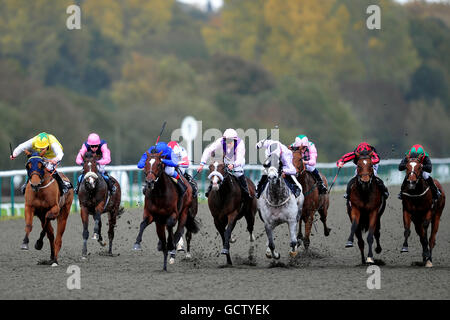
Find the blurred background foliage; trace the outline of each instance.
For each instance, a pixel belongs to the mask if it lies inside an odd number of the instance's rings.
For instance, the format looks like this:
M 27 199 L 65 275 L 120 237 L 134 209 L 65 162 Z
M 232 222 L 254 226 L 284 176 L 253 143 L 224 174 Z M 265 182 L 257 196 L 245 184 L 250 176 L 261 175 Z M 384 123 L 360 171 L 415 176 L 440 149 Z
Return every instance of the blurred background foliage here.
M 203 122 L 203 130 L 210 128 L 272 128 L 279 124 L 281 141 L 289 145 L 297 134 L 305 134 L 317 145 L 320 162 L 334 161 L 345 152 L 352 151 L 359 142 L 366 141 L 375 146 L 383 158 L 400 158 L 411 144 L 422 143 L 432 157 L 449 157 L 450 132 L 450 4 L 419 1 L 401 4 L 391 0 L 310 0 L 296 1 L 274 0 L 226 0 L 218 12 L 201 11 L 194 7 L 171 0 L 0 0 L 0 145 L 2 170 L 24 167 L 21 161 L 9 161 L 9 141 L 15 146 L 43 130 L 56 135 L 65 148 L 64 166 L 74 165 L 76 154 L 89 133 L 97 131 L 112 149 L 113 164 L 136 164 L 145 149 L 154 143 L 164 121 L 168 123 L 162 140 L 167 140 L 185 116 L 192 115 Z M 66 27 L 67 5 L 80 4 L 82 29 L 69 31 Z M 366 7 L 375 3 L 381 7 L 381 30 L 368 30 Z

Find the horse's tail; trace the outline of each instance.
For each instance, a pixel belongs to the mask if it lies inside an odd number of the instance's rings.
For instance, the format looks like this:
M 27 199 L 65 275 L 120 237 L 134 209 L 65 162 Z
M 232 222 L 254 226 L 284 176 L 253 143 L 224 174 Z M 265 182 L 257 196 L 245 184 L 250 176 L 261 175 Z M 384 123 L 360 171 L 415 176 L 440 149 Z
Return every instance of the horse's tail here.
M 194 217 L 189 214 L 188 213 L 185 226 L 187 230 L 195 234 L 199 232 L 200 228 L 200 222 Z

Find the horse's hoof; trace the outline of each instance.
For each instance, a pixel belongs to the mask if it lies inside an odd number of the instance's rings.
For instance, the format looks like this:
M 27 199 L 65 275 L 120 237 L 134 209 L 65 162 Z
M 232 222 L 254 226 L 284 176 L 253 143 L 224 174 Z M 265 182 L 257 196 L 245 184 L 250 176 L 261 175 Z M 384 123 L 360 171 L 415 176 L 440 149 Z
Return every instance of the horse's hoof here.
M 40 240 L 36 241 L 35 245 L 35 249 L 37 250 L 41 250 L 43 246 L 43 241 L 38 241 Z
M 329 236 L 330 232 L 331 232 L 331 228 L 327 228 L 324 233 L 325 236 Z
M 99 239 L 99 235 L 96 233 L 94 233 L 91 239 L 94 240 L 98 240 Z
M 346 246 L 345 244 L 345 248 L 349 248 L 353 247 L 353 242 L 351 241 L 347 241 Z
M 175 262 L 175 258 L 171 257 L 169 260 L 169 264 L 174 264 Z
M 58 263 L 57 262 L 53 262 L 51 265 L 51 267 L 57 267 L 58 265 Z
M 276 260 L 280 259 L 281 255 L 277 252 L 275 252 L 274 257 Z
M 408 247 L 404 247 L 401 249 L 401 253 L 405 253 L 409 252 L 409 251 Z
M 179 243 L 177 245 L 177 249 L 175 250 L 179 251 L 183 251 L 184 253 L 185 250 L 183 245 Z
M 382 248 L 381 247 L 377 247 L 376 249 L 375 247 L 375 251 L 378 255 L 379 254 L 382 252 Z
M 81 260 L 87 260 L 87 256 L 86 255 L 82 255 Z
M 270 249 L 268 248 L 267 247 L 266 252 L 265 254 L 268 259 L 271 259 L 272 258 L 272 254 Z
M 28 244 L 22 244 L 21 246 L 21 250 L 29 250 L 29 248 Z
M 230 243 L 234 243 L 238 240 L 233 236 L 231 236 L 229 241 Z
M 254 242 L 255 240 L 255 238 L 253 234 L 250 234 L 249 239 L 250 242 Z
M 290 257 L 295 258 L 297 256 L 298 252 L 296 251 L 290 251 L 289 253 Z
M 431 261 L 429 260 L 427 260 L 425 264 L 426 269 L 427 268 L 429 268 L 433 267 L 433 265 Z
M 98 240 L 99 244 L 103 247 L 106 246 L 106 242 L 104 242 L 100 240 Z
M 135 243 L 132 250 L 135 251 L 141 251 L 142 249 L 140 244 L 136 243 L 136 245 Z
M 366 258 L 366 263 L 369 264 L 374 264 L 375 263 L 373 258 L 369 257 Z
M 185 258 L 187 259 L 189 259 L 193 256 L 189 253 L 186 253 Z
M 229 250 L 224 248 L 221 250 L 221 254 L 228 255 L 229 254 Z

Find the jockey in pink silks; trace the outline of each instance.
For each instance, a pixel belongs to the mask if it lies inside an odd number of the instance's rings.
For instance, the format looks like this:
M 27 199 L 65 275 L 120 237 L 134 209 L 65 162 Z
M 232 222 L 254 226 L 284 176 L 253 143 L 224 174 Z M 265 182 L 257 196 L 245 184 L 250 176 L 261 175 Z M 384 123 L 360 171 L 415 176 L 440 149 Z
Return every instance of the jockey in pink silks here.
M 314 143 L 308 140 L 307 136 L 303 135 L 300 135 L 295 138 L 295 141 L 291 145 L 292 150 L 300 150 L 302 154 L 303 160 L 306 167 L 306 170 L 312 173 L 317 182 L 319 193 L 323 194 L 327 193 L 327 188 L 324 184 L 322 179 L 318 171 L 315 166 L 316 166 L 317 155 L 317 150 Z
M 253 198 L 249 193 L 248 187 L 243 168 L 245 164 L 245 142 L 238 137 L 236 130 L 229 128 L 224 132 L 222 137 L 218 139 L 204 150 L 199 167 L 198 172 L 202 171 L 204 166 L 207 162 L 213 152 L 218 149 L 222 148 L 224 156 L 224 163 L 228 168 L 229 170 L 233 170 L 233 175 L 236 177 L 243 192 L 246 197 Z M 212 186 L 210 185 L 205 195 L 208 196 Z
M 78 165 L 83 165 L 83 157 L 87 151 L 98 156 L 100 160 L 97 161 L 98 169 L 102 175 L 106 182 L 111 193 L 115 192 L 116 188 L 105 169 L 106 165 L 111 162 L 111 153 L 109 149 L 105 140 L 100 139 L 99 135 L 95 133 L 90 133 L 88 138 L 83 144 L 77 156 L 76 161 Z M 78 193 L 80 184 L 84 177 L 84 174 L 81 174 L 78 179 L 78 183 L 76 188 L 75 193 Z

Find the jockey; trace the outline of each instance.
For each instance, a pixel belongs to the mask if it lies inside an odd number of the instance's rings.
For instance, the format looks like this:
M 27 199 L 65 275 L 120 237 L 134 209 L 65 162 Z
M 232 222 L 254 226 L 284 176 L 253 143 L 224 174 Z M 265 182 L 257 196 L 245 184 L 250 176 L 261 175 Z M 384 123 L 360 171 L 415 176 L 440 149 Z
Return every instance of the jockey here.
M 83 157 L 88 151 L 96 155 L 100 158 L 97 162 L 99 172 L 101 173 L 107 184 L 109 190 L 113 193 L 117 190 L 113 182 L 110 178 L 108 174 L 105 170 L 105 166 L 109 164 L 111 161 L 110 151 L 105 140 L 101 140 L 98 134 L 94 133 L 91 133 L 83 144 L 77 156 L 76 161 L 78 165 L 83 165 Z M 78 179 L 78 183 L 76 187 L 75 193 L 78 194 L 80 184 L 85 174 L 81 174 Z
M 45 149 L 45 153 L 43 155 L 44 160 L 44 164 L 47 170 L 52 173 L 52 177 L 56 180 L 59 186 L 60 190 L 62 194 L 66 193 L 70 188 L 62 179 L 58 173 L 56 172 L 56 168 L 60 163 L 64 155 L 62 146 L 55 136 L 44 132 L 42 132 L 36 136 L 24 142 L 17 146 L 10 157 L 11 160 L 13 160 L 21 153 L 25 150 L 31 150 L 34 152 L 42 153 Z M 25 183 L 21 188 L 22 193 L 24 194 L 28 179 L 27 179 Z
M 365 142 L 362 142 L 357 146 L 353 152 L 350 152 L 342 156 L 336 163 L 337 167 L 342 168 L 344 164 L 348 162 L 353 160 L 356 165 L 358 160 L 356 153 L 363 154 L 368 154 L 373 151 L 371 158 L 373 166 L 374 174 L 376 183 L 383 192 L 385 198 L 387 199 L 389 195 L 388 191 L 382 180 L 377 176 L 378 165 L 380 161 L 380 159 L 374 147 Z M 352 183 L 356 180 L 356 176 L 349 181 L 347 187 L 346 194 L 344 198 L 348 199 L 349 193 L 351 189 Z
M 224 162 L 233 173 L 237 179 L 243 192 L 246 197 L 251 199 L 252 197 L 249 192 L 247 182 L 245 176 L 243 167 L 245 164 L 245 142 L 239 138 L 237 132 L 233 129 L 230 128 L 225 130 L 222 137 L 218 139 L 204 150 L 199 167 L 198 172 L 202 171 L 204 166 L 213 152 L 218 148 L 222 147 L 224 155 Z M 211 188 L 211 184 L 205 194 L 207 198 Z
M 295 138 L 295 142 L 290 145 L 293 150 L 300 149 L 303 157 L 303 160 L 305 164 L 306 170 L 312 173 L 318 183 L 318 189 L 320 194 L 324 194 L 327 193 L 327 188 L 324 184 L 322 179 L 317 169 L 315 168 L 317 156 L 317 150 L 314 143 L 308 140 L 307 136 L 303 135 L 300 135 Z
M 284 145 L 278 141 L 270 140 L 260 140 L 256 145 L 256 149 L 266 148 L 266 158 L 273 154 L 277 155 L 280 160 L 282 164 L 282 174 L 285 181 L 288 186 L 296 198 L 301 194 L 302 190 L 301 186 L 295 177 L 296 171 L 292 161 L 293 157 L 292 151 L 290 150 Z M 258 200 L 265 187 L 268 181 L 268 177 L 266 172 L 265 172 L 258 183 L 257 190 L 257 196 Z
M 192 176 L 188 173 L 186 169 L 188 169 L 190 164 L 190 163 L 187 152 L 183 147 L 179 145 L 177 141 L 171 141 L 168 143 L 168 147 L 170 147 L 177 156 L 179 160 L 178 164 L 178 168 L 192 186 L 193 188 L 193 198 L 197 197 L 197 185 L 195 181 Z
M 406 153 L 404 158 L 399 165 L 399 171 L 402 171 L 406 169 L 406 165 L 408 160 L 407 158 L 417 158 L 421 162 L 423 166 L 422 175 L 425 180 L 431 189 L 432 193 L 433 200 L 437 200 L 441 195 L 440 191 L 435 184 L 433 179 L 430 174 L 432 171 L 432 165 L 431 161 L 427 152 L 425 152 L 423 146 L 417 144 L 412 146 L 410 150 Z M 401 191 L 397 198 L 401 199 Z M 405 183 L 406 179 L 402 182 Z
M 180 192 L 180 196 L 183 196 L 187 189 L 175 168 L 179 165 L 179 158 L 171 148 L 164 142 L 158 142 L 156 146 L 153 146 L 148 149 L 149 153 L 158 153 L 162 152 L 162 161 L 165 165 L 165 173 L 170 177 L 176 182 Z M 147 158 L 147 153 L 144 152 L 137 166 L 140 169 L 144 169 Z

